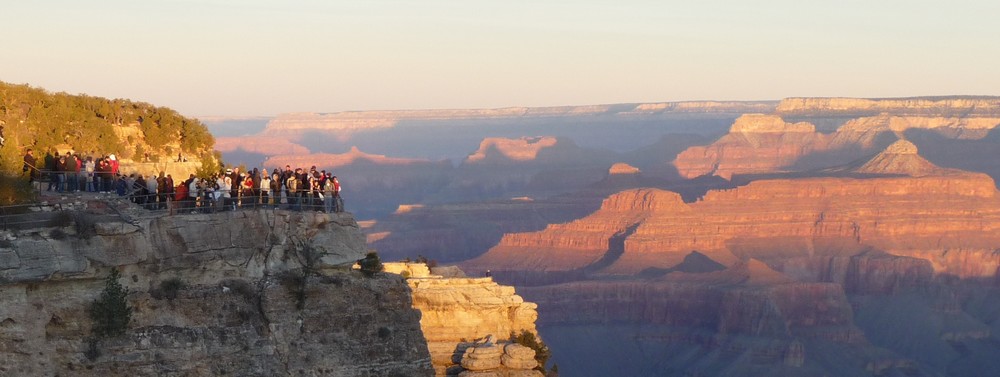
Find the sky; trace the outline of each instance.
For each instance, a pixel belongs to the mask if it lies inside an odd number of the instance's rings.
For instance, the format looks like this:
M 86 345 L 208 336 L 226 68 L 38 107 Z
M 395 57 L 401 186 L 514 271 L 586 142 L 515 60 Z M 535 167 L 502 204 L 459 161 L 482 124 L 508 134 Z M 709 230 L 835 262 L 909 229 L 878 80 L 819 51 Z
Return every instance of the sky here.
M 110 1 L 0 0 L 0 81 L 30 85 L 51 91 L 136 100 L 173 108 L 188 116 L 269 116 L 291 112 L 577 105 L 692 100 L 767 100 L 798 96 L 892 97 L 931 95 L 1000 95 L 1000 30 L 995 19 L 1000 13 L 999 1 L 847 0 L 838 1 L 784 0 L 741 1 L 519 0 L 432 0 L 410 1 L 366 0 L 182 0 Z

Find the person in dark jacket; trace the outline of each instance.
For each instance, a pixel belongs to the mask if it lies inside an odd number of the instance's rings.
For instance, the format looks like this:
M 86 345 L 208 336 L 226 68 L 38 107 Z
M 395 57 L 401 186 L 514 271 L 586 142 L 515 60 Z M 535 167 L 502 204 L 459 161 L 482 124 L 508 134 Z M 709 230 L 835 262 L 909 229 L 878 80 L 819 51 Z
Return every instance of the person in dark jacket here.
M 59 153 L 60 152 L 56 151 L 54 157 L 52 153 L 47 153 L 44 159 L 44 167 L 47 172 L 46 174 L 49 181 L 49 183 L 46 191 L 51 191 L 55 188 L 57 188 L 56 169 L 56 164 L 59 157 Z
M 38 178 L 38 174 L 37 161 L 33 154 L 33 149 L 28 148 L 23 159 L 24 163 L 22 171 L 28 173 L 28 177 L 29 183 L 34 182 Z

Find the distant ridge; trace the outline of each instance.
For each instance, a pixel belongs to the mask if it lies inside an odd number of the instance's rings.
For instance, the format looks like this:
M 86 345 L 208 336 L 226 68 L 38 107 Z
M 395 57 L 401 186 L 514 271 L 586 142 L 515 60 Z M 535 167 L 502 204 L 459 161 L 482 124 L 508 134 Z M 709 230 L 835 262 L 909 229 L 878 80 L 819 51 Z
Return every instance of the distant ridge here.
M 360 111 L 347 111 L 331 113 L 294 113 L 280 114 L 269 122 L 263 133 L 270 134 L 320 129 L 324 130 L 357 131 L 366 129 L 389 128 L 394 127 L 402 121 L 457 120 L 507 119 L 516 118 L 584 117 L 595 116 L 625 116 L 676 113 L 768 113 L 773 111 L 778 101 L 681 101 L 676 102 L 610 104 L 596 105 L 538 107 L 520 107 L 465 109 L 386 110 Z
M 1000 96 L 956 96 L 935 96 L 892 98 L 877 98 L 873 99 L 859 98 L 829 97 L 822 98 L 798 97 L 787 98 L 780 101 L 775 110 L 778 115 L 819 116 L 828 116 L 832 115 L 857 117 L 883 114 L 898 115 L 907 115 L 968 116 L 991 116 L 1000 115 Z

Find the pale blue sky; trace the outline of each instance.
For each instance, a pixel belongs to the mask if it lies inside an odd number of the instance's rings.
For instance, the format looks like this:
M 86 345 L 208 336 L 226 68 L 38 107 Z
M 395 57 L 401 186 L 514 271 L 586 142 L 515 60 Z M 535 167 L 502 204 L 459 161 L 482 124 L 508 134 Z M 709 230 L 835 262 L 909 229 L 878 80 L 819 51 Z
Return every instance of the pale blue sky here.
M 713 99 L 727 100 L 776 99 L 792 96 L 839 96 L 872 97 L 961 94 L 1000 94 L 1000 1 L 720 1 L 630 1 L 626 0 L 536 1 L 423 0 L 289 1 L 225 0 L 100 1 L 2 0 L 0 19 L 0 81 L 29 84 L 50 90 L 139 100 L 174 108 L 187 115 L 266 115 L 302 111 L 329 112 L 347 110 L 534 106 Z

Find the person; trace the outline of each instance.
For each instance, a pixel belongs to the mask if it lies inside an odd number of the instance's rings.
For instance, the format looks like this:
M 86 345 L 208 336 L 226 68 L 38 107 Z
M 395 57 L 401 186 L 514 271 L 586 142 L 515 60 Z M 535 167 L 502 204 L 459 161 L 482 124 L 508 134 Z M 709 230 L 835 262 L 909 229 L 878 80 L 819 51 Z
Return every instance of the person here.
M 323 195 L 324 209 L 326 213 L 332 213 L 334 209 L 334 204 L 335 200 L 334 193 L 334 183 L 332 179 L 325 179 L 323 186 Z
M 64 192 L 66 188 L 66 182 L 67 160 L 65 155 L 63 156 L 59 156 L 56 161 L 54 169 L 56 180 L 56 191 L 60 193 Z
M 273 201 L 273 205 L 276 207 L 280 207 L 281 187 L 281 183 L 280 174 L 276 171 L 271 175 L 270 190 L 271 197 Z
M 160 196 L 158 179 L 154 178 L 156 176 L 150 175 L 148 179 L 146 180 L 147 202 L 146 208 L 152 210 L 157 209 L 159 206 L 157 202 Z
M 219 179 L 219 189 L 222 194 L 222 203 L 225 209 L 231 209 L 235 210 L 235 203 L 232 199 L 231 191 L 232 187 L 231 170 L 227 170 Z
M 290 209 L 300 209 L 298 199 L 298 180 L 296 175 L 290 174 L 285 182 L 285 186 L 287 193 L 287 202 Z
M 271 186 L 271 178 L 268 174 L 265 168 L 261 173 L 261 175 L 258 189 L 260 194 L 260 198 L 259 203 L 266 207 L 269 203 L 269 194 Z
M 158 194 L 157 197 L 158 202 L 157 209 L 167 209 L 168 185 L 167 180 L 164 171 L 160 171 L 159 175 L 156 179 L 156 190 Z
M 198 178 L 196 178 L 194 174 L 191 174 L 191 178 L 188 187 L 188 191 L 190 206 L 193 210 L 196 210 L 198 200 L 199 196 L 200 182 Z
M 293 191 L 289 190 L 289 188 L 287 184 L 289 179 L 293 174 L 290 165 L 286 165 L 285 169 L 282 171 L 281 176 L 280 182 L 282 186 L 282 195 L 285 199 L 285 203 L 289 204 L 293 203 L 292 202 Z
M 117 175 L 119 174 L 120 164 L 115 155 L 110 153 L 109 157 L 109 161 L 111 168 L 112 175 Z
M 28 173 L 28 177 L 29 183 L 34 182 L 38 177 L 37 161 L 33 154 L 33 150 L 29 148 L 25 151 L 25 155 L 23 158 L 24 163 L 22 171 Z
M 45 168 L 49 181 L 48 186 L 46 191 L 52 191 L 53 189 L 58 187 L 57 173 L 56 169 L 59 156 L 59 152 L 55 150 L 55 155 L 49 153 L 46 155 L 44 160 L 45 164 Z
M 95 183 L 95 175 L 96 165 L 94 160 L 92 156 L 88 156 L 86 160 L 83 164 L 84 177 L 85 181 L 85 190 L 88 192 L 92 192 L 96 191 L 94 181 Z
M 173 214 L 174 208 L 174 191 L 175 189 L 174 182 L 171 175 L 167 173 L 165 180 L 166 189 L 165 202 L 165 208 L 169 210 L 171 214 Z
M 257 198 L 254 194 L 254 182 L 251 174 L 246 174 L 242 177 L 241 198 L 241 205 L 255 207 Z
M 334 208 L 334 212 L 340 213 L 344 211 L 344 206 L 343 201 L 341 195 L 341 185 L 336 175 L 331 177 L 333 185 L 333 194 L 335 199 Z
M 77 153 L 71 151 L 67 158 L 67 166 L 69 178 L 68 180 L 69 184 L 67 188 L 67 192 L 79 192 L 80 184 L 80 174 L 82 166 L 82 161 Z

